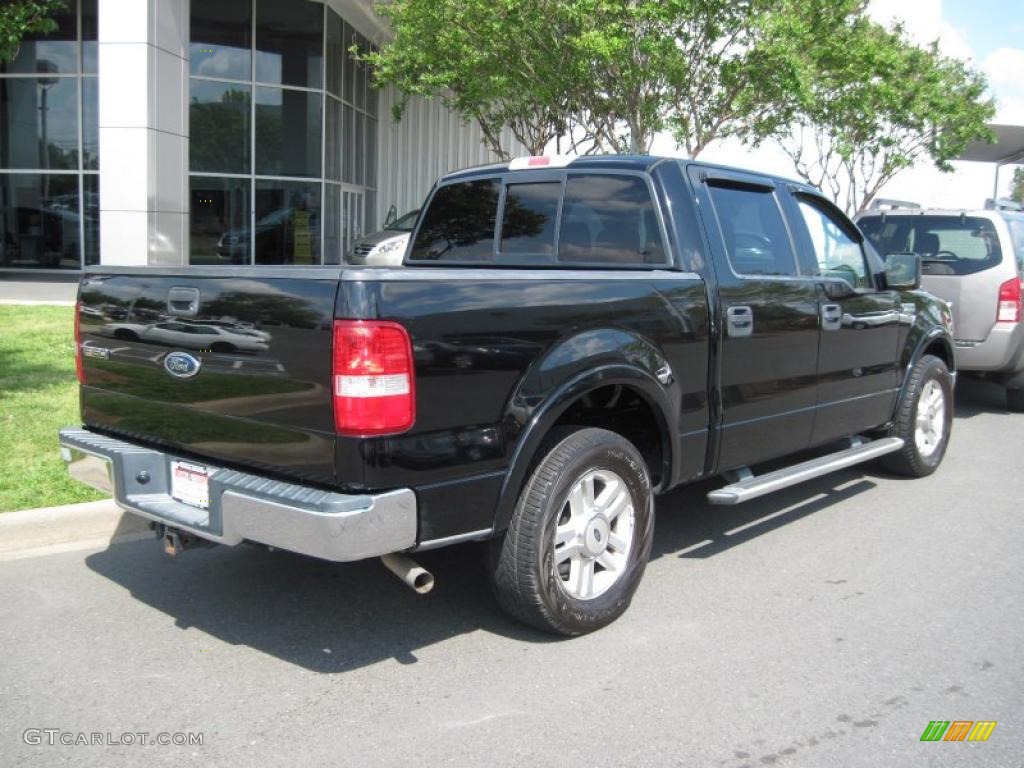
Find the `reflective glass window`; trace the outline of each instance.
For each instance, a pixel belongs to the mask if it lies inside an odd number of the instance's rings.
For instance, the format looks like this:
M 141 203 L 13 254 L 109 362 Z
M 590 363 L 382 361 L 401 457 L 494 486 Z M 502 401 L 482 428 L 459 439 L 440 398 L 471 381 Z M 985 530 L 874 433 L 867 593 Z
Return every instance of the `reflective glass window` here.
M 344 42 L 344 33 L 345 25 L 341 18 L 331 10 L 327 10 L 326 44 L 326 89 L 336 96 L 341 97 L 343 92 L 343 81 L 347 55 Z
M 257 179 L 256 184 L 255 206 L 256 220 L 254 231 L 256 264 L 320 264 L 320 183 L 293 182 Z
M 82 54 L 82 72 L 94 74 L 98 73 L 98 50 L 97 46 L 98 30 L 97 0 L 82 0 L 81 4 Z
M 326 99 L 327 112 L 326 117 L 325 168 L 325 178 L 336 181 L 342 181 L 342 164 L 344 144 L 347 135 L 342 129 L 343 106 L 341 102 L 329 96 Z
M 191 83 L 190 112 L 190 166 L 192 171 L 226 173 L 248 173 L 250 169 L 250 89 L 247 85 L 193 79 Z
M 190 181 L 190 264 L 250 264 L 251 239 L 249 214 L 250 182 L 248 178 L 237 179 L 233 178 L 191 176 Z
M 82 77 L 82 158 L 83 168 L 89 170 L 97 170 L 99 166 L 98 87 L 98 77 Z
M 321 172 L 321 111 L 322 93 L 260 86 L 256 88 L 256 173 L 267 175 L 302 176 L 319 177 Z
M 81 265 L 81 236 L 78 174 L 27 174 L 0 174 L 0 266 L 21 268 L 78 269 Z
M 191 4 L 190 43 L 190 65 L 192 74 L 207 77 L 246 80 L 251 78 L 251 0 L 202 0 Z
M 570 174 L 567 179 L 559 239 L 559 261 L 587 263 L 656 264 L 665 262 L 665 253 L 650 193 L 644 180 L 635 176 L 616 174 Z
M 411 260 L 469 261 L 492 261 L 494 257 L 494 235 L 500 187 L 498 179 L 483 179 L 449 184 L 438 189 L 428 207 L 409 256 Z
M 743 275 L 793 276 L 798 274 L 789 235 L 774 195 L 772 191 L 741 187 L 710 185 L 709 189 L 730 262 L 736 273 Z
M 321 88 L 323 84 L 322 72 L 323 24 L 324 5 L 312 2 L 297 2 L 293 0 L 256 0 L 256 51 L 255 78 L 258 82 L 314 88 Z
M 558 182 L 543 182 L 545 183 L 507 184 L 502 220 L 500 249 L 503 255 L 524 254 L 554 254 L 555 227 L 562 184 Z
M 77 78 L 48 77 L 44 78 L 0 78 L 0 168 L 78 170 L 78 93 Z
M 85 266 L 100 264 L 100 233 L 99 229 L 100 215 L 99 178 L 98 174 L 83 174 L 83 195 L 81 205 L 84 227 L 84 252 Z
M 341 189 L 339 185 L 327 183 L 325 187 L 324 208 L 324 231 L 323 260 L 325 264 L 341 264 L 343 247 L 341 213 Z

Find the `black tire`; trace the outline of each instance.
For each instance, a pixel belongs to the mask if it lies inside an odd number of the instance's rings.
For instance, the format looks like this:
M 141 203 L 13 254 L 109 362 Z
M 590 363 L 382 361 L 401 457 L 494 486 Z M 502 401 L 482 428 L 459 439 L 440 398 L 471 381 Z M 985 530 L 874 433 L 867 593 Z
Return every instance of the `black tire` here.
M 119 329 L 114 332 L 114 337 L 120 340 L 133 341 L 138 341 L 139 337 L 135 332 L 128 329 Z
M 235 351 L 235 347 L 231 344 L 226 342 L 215 342 L 211 347 L 211 351 L 217 353 L 231 353 Z
M 641 455 L 632 443 L 616 433 L 596 428 L 582 428 L 560 433 L 549 444 L 550 448 L 533 470 L 523 489 L 504 538 L 496 541 L 491 570 L 492 583 L 500 605 L 510 615 L 541 630 L 567 636 L 578 636 L 606 626 L 625 612 L 641 579 L 650 553 L 654 524 L 653 499 L 648 469 Z M 555 531 L 574 485 L 590 472 L 613 472 L 623 481 L 633 508 L 631 539 L 620 574 L 605 591 L 590 599 L 578 599 L 569 593 L 554 562 Z
M 923 477 L 931 474 L 939 467 L 947 448 L 953 420 L 953 380 L 945 364 L 940 358 L 926 354 L 915 365 L 897 407 L 895 422 L 888 435 L 904 438 L 904 446 L 900 451 L 881 457 L 880 464 L 891 473 L 912 477 Z M 944 408 L 942 434 L 934 449 L 929 453 L 923 454 L 916 442 L 917 419 L 922 393 L 931 381 L 936 382 L 944 396 Z
M 1024 412 L 1024 389 L 1015 388 L 1017 389 L 1006 388 L 1006 394 L 1007 406 L 1010 411 L 1017 412 Z

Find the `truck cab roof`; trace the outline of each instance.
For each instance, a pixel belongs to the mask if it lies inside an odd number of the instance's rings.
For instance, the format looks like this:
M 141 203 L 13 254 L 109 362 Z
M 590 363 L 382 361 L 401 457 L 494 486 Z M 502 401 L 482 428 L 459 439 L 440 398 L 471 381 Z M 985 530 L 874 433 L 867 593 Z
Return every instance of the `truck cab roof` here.
M 459 170 L 440 177 L 437 183 L 441 184 L 508 172 L 570 168 L 574 170 L 621 170 L 639 172 L 649 172 L 662 162 L 679 162 L 685 168 L 694 167 L 761 178 L 775 185 L 785 185 L 810 194 L 821 195 L 819 190 L 803 182 L 788 178 L 730 166 L 681 158 L 653 155 L 642 155 L 617 154 L 611 155 L 567 156 L 542 156 L 555 161 L 548 164 L 514 168 L 516 161 L 527 159 L 521 158 L 508 162 L 486 164 Z

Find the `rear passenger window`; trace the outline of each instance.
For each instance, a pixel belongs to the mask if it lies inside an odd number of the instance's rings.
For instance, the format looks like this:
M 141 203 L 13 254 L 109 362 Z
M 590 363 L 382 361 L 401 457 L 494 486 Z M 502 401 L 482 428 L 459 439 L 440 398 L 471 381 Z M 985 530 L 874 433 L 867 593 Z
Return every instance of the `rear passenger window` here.
M 409 256 L 411 260 L 475 261 L 494 261 L 494 240 L 500 185 L 498 178 L 451 183 L 438 189 L 428 207 Z
M 559 233 L 558 260 L 564 263 L 625 264 L 665 264 L 665 252 L 649 189 L 644 179 L 635 176 L 612 174 L 570 174 L 567 178 Z
M 742 275 L 792 276 L 798 274 L 787 229 L 772 191 L 742 187 L 710 185 L 709 189 L 730 262 L 735 272 Z
M 506 189 L 506 198 L 502 217 L 501 238 L 501 251 L 503 255 L 516 254 L 543 254 L 550 255 L 554 253 L 555 230 L 561 186 L 560 182 L 509 184 Z

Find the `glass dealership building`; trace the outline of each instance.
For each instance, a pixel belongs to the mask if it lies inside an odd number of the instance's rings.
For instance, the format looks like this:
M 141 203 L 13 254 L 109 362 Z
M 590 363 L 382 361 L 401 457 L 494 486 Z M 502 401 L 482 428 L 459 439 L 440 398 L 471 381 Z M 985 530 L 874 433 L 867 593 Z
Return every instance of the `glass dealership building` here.
M 435 102 L 412 99 L 401 123 L 390 117 L 397 94 L 372 88 L 367 68 L 348 52 L 353 45 L 366 49 L 385 40 L 389 32 L 368 1 L 333 0 L 70 0 L 54 34 L 24 41 L 14 62 L 0 66 L 0 270 L 71 271 L 86 265 L 316 264 L 340 262 L 358 236 L 374 230 L 391 210 L 399 215 L 419 206 L 438 174 L 491 160 L 477 129 Z M 504 144 L 515 153 L 516 143 L 506 134 Z

